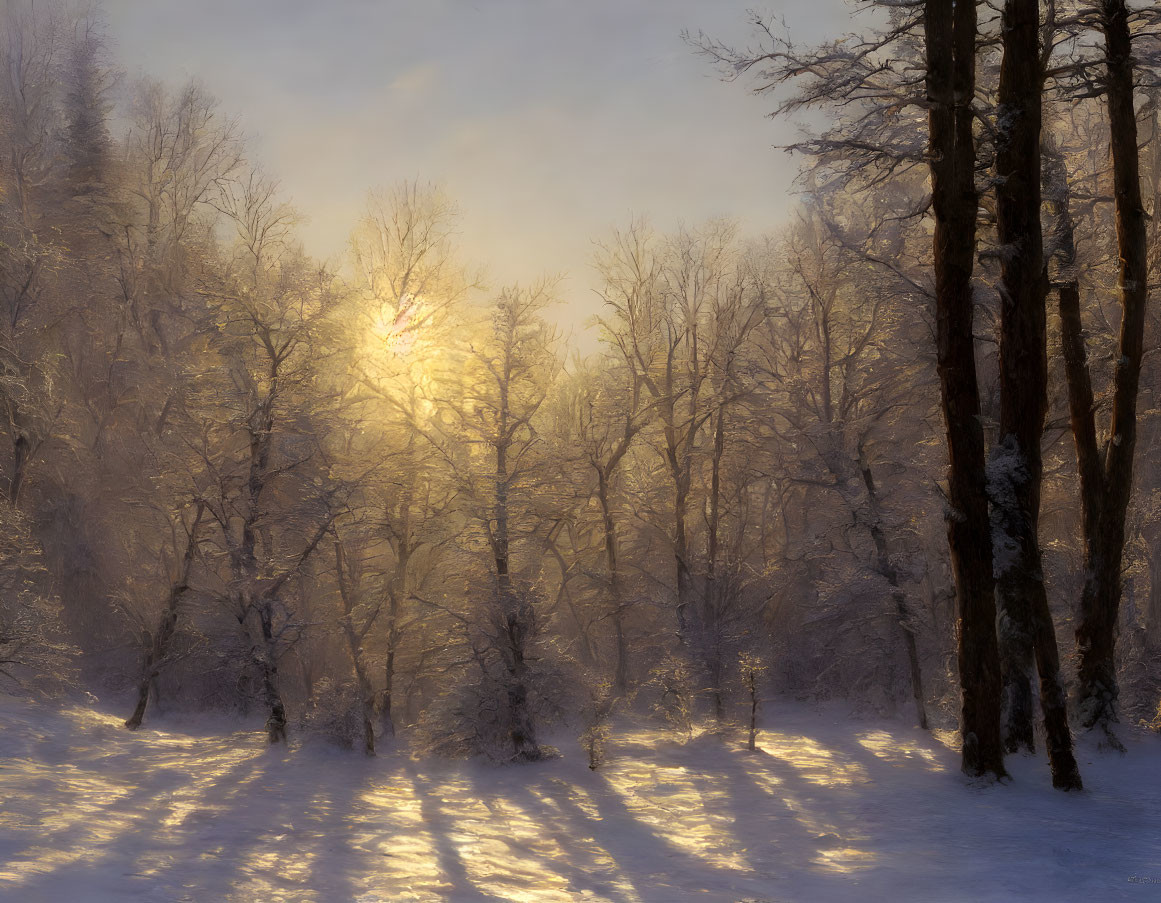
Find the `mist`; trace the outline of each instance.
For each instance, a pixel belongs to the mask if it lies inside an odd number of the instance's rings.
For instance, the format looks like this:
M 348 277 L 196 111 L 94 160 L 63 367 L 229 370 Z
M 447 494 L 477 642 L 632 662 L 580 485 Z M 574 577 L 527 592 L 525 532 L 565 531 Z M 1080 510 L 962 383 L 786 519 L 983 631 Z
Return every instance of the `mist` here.
M 1161 371 L 1157 367 L 1161 102 L 1157 10 L 1123 3 L 825 3 L 753 12 L 736 3 L 204 3 L 9 1 L 0 17 L 0 789 L 0 897 L 18 899 L 542 901 L 1116 899 L 1125 883 L 1154 883 L 1161 690 Z

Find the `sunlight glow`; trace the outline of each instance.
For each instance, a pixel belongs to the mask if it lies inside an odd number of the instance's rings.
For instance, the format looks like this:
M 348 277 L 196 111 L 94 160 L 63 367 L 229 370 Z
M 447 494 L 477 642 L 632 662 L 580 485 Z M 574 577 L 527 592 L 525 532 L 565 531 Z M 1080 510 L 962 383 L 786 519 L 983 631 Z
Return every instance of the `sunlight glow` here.
M 645 761 L 626 761 L 606 773 L 606 781 L 622 798 L 624 807 L 639 821 L 650 826 L 657 835 L 673 846 L 709 864 L 733 870 L 749 870 L 749 865 L 744 854 L 736 849 L 738 841 L 734 833 L 735 818 L 725 792 L 681 767 L 665 766 Z
M 841 757 L 839 753 L 808 737 L 775 731 L 762 731 L 759 738 L 758 748 L 767 753 L 794 766 L 803 780 L 822 786 L 840 786 L 866 782 L 869 778 L 865 768 L 860 764 Z
M 852 872 L 874 866 L 877 856 L 873 853 L 868 851 L 845 847 L 821 851 L 813 861 L 831 870 L 839 872 Z
M 419 324 L 422 319 L 423 301 L 408 294 L 395 306 L 384 304 L 380 305 L 373 319 L 371 330 L 371 336 L 388 355 L 402 358 L 409 356 L 416 347 L 419 337 Z
M 880 759 L 893 765 L 905 767 L 921 763 L 930 771 L 943 770 L 938 757 L 932 750 L 923 748 L 914 742 L 894 736 L 882 730 L 865 732 L 859 736 L 857 742 Z
M 517 903 L 642 903 L 666 887 L 683 888 L 683 876 L 698 868 L 737 888 L 795 863 L 822 875 L 849 876 L 880 865 L 870 826 L 834 804 L 871 780 L 921 762 L 924 771 L 941 771 L 939 751 L 885 730 L 863 731 L 842 748 L 788 730 L 759 732 L 759 753 L 750 753 L 727 737 L 701 734 L 683 744 L 665 732 L 636 728 L 614 736 L 607 765 L 595 773 L 542 766 L 519 772 L 476 765 L 424 764 L 401 758 L 318 760 L 309 750 L 271 752 L 248 731 L 210 737 L 160 730 L 125 733 L 117 718 L 79 708 L 65 712 L 70 756 L 78 765 L 58 765 L 63 751 L 32 755 L 36 744 L 60 744 L 50 731 L 34 735 L 28 758 L 15 757 L 0 774 L 0 831 L 16 842 L 0 874 L 0 890 L 39 900 L 48 889 L 70 887 L 90 873 L 172 891 L 176 899 L 193 888 L 229 903 L 256 900 L 428 901 L 452 898 L 465 889 Z M 674 872 L 641 872 L 641 861 L 674 863 Z M 798 837 L 795 847 L 782 849 L 779 837 Z

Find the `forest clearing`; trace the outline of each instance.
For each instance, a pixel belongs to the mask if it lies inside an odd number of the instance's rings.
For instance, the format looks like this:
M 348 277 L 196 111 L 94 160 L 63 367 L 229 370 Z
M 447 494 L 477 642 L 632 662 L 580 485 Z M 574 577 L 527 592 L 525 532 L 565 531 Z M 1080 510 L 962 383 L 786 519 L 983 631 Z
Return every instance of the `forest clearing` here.
M 34 901 L 453 901 L 708 903 L 1145 899 L 1161 895 L 1161 7 L 1152 0 L 776 0 L 770 12 L 707 0 L 0 0 L 0 899 Z
M 370 760 L 318 744 L 290 750 L 263 748 L 259 724 L 209 723 L 193 734 L 178 733 L 166 719 L 155 729 L 128 735 L 116 716 L 86 707 L 68 707 L 51 716 L 5 699 L 0 772 L 0 899 L 29 903 L 141 901 L 359 901 L 363 903 L 467 903 L 499 900 L 526 903 L 662 903 L 809 900 L 1073 901 L 1152 900 L 1161 872 L 1155 839 L 1161 831 L 1161 737 L 1135 733 L 1126 759 L 1080 754 L 1090 790 L 1080 798 L 1053 792 L 1041 760 L 1010 760 L 1014 783 L 1006 787 L 967 786 L 959 776 L 956 753 L 920 730 L 895 722 L 850 721 L 841 708 L 778 707 L 768 717 L 780 727 L 759 732 L 758 752 L 749 753 L 741 736 L 698 735 L 687 743 L 669 732 L 631 729 L 614 733 L 606 766 L 590 772 L 582 750 L 563 747 L 563 758 L 523 768 L 418 761 L 400 752 Z

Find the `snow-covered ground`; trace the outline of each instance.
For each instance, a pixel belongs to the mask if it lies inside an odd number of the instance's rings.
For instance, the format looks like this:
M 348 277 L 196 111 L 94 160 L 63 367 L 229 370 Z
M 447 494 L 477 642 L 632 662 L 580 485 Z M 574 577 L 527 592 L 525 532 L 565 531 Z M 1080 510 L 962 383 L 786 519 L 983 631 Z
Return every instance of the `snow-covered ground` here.
M 505 768 L 413 760 L 397 754 L 373 760 L 321 747 L 268 752 L 255 732 L 179 732 L 174 725 L 128 734 L 115 714 L 77 707 L 52 712 L 0 698 L 0 899 L 23 903 L 89 901 L 393 901 L 483 901 L 661 903 L 692 901 L 834 901 L 1161 900 L 1161 737 L 1133 735 L 1127 756 L 1082 754 L 1086 793 L 1068 796 L 1051 790 L 1043 760 L 1013 759 L 1014 784 L 1001 787 L 970 787 L 957 772 L 957 755 L 928 736 L 896 723 L 853 722 L 807 709 L 771 706 L 759 753 L 747 753 L 740 742 L 706 735 L 682 746 L 661 734 L 633 730 L 616 735 L 606 767 L 590 773 L 579 751 L 545 764 Z

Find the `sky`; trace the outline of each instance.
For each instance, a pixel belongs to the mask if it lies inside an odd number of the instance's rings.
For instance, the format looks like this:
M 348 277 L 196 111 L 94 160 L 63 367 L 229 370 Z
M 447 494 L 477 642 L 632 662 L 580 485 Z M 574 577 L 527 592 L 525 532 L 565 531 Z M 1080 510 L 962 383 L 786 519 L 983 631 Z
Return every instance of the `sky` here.
M 742 82 L 728 83 L 681 40 L 683 28 L 744 46 L 753 38 L 747 16 L 752 0 L 107 0 L 104 7 L 114 54 L 130 81 L 140 73 L 175 84 L 197 77 L 244 126 L 254 158 L 280 180 L 285 194 L 306 219 L 301 234 L 308 251 L 339 264 L 369 189 L 415 178 L 440 184 L 462 209 L 461 244 L 468 262 L 486 267 L 490 284 L 528 283 L 543 275 L 560 275 L 558 319 L 583 343 L 582 325 L 598 308 L 592 244 L 640 215 L 662 230 L 719 216 L 735 218 L 746 235 L 770 231 L 786 219 L 797 162 L 777 147 L 795 138 L 794 124 L 767 119 L 772 100 L 753 96 Z M 774 0 L 759 8 L 785 21 L 793 36 L 810 42 L 849 30 L 848 10 L 840 0 Z

